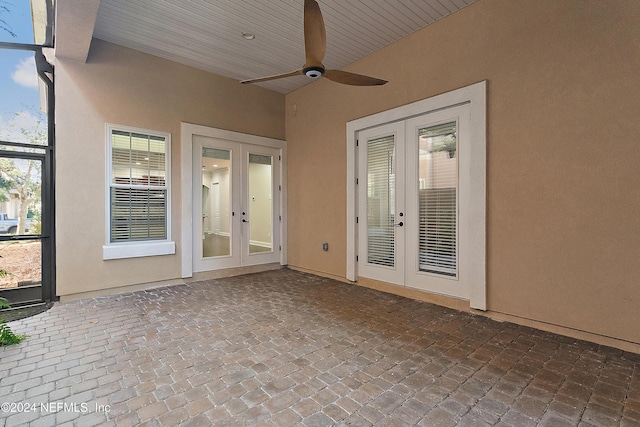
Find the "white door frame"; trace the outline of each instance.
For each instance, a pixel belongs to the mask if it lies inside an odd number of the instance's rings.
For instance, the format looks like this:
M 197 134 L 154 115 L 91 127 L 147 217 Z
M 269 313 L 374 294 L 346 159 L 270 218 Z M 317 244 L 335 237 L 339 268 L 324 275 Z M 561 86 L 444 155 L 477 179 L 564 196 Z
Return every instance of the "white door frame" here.
M 486 80 L 462 88 L 403 106 L 348 122 L 346 131 L 347 171 L 347 279 L 357 281 L 358 275 L 356 257 L 358 253 L 357 198 L 356 180 L 358 176 L 357 153 L 356 144 L 359 132 L 380 125 L 399 121 L 464 104 L 470 104 L 470 133 L 473 139 L 469 155 L 474 159 L 470 167 L 471 180 L 470 201 L 471 216 L 478 220 L 469 229 L 469 251 L 474 254 L 469 261 L 468 274 L 470 279 L 469 300 L 471 308 L 486 310 L 486 146 Z
M 181 210 L 181 251 L 182 277 L 187 278 L 193 276 L 193 165 L 193 137 L 197 135 L 245 144 L 272 147 L 280 150 L 282 158 L 280 172 L 280 180 L 282 188 L 280 194 L 281 213 L 282 219 L 280 227 L 280 240 L 282 244 L 282 250 L 280 254 L 280 264 L 286 265 L 287 261 L 286 229 L 287 207 L 286 141 L 277 139 L 263 137 L 182 122 L 181 127 L 181 199 L 182 203 Z

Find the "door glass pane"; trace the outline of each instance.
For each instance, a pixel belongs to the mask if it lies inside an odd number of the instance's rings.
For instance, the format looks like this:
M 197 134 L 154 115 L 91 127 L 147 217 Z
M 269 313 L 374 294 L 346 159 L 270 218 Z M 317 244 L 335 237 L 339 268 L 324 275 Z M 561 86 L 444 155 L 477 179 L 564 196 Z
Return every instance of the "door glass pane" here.
M 395 263 L 395 235 L 394 222 L 395 200 L 395 173 L 393 164 L 395 143 L 393 135 L 368 141 L 367 156 L 367 263 L 393 267 Z
M 226 256 L 231 256 L 231 219 L 232 215 L 231 204 L 231 154 L 229 150 L 218 149 L 203 147 L 202 152 L 202 241 L 204 258 Z
M 249 209 L 249 253 L 271 252 L 273 248 L 272 241 L 273 220 L 272 169 L 272 157 L 267 155 L 249 154 L 249 199 L 248 203 Z
M 419 234 L 418 238 L 419 256 L 419 270 L 451 276 L 457 276 L 457 200 L 458 186 L 457 123 L 453 121 L 419 130 Z
M 0 235 L 41 235 L 41 160 L 19 159 L 3 157 L 0 161 Z M 41 240 L 21 240 L 19 241 L 6 241 L 0 242 L 0 289 L 14 287 L 41 284 Z

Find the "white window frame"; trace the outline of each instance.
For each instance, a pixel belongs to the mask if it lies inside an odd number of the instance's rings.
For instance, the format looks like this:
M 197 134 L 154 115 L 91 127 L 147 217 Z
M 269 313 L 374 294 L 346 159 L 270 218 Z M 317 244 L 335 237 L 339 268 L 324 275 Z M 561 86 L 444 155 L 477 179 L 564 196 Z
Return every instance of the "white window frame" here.
M 468 240 L 466 244 L 470 255 L 468 269 L 468 277 L 470 278 L 469 301 L 471 309 L 487 310 L 486 285 L 486 99 L 487 81 L 482 81 L 474 84 L 420 101 L 348 122 L 346 128 L 347 174 L 347 256 L 346 264 L 348 280 L 357 281 L 358 273 L 356 260 L 358 239 L 356 219 L 357 215 L 357 194 L 356 179 L 358 175 L 356 144 L 357 136 L 360 131 L 393 122 L 402 121 L 429 113 L 464 104 L 470 104 L 470 132 L 472 139 L 469 156 L 471 160 L 469 173 L 471 177 L 469 192 L 470 219 Z
M 143 257 L 176 254 L 175 243 L 171 239 L 171 134 L 163 132 L 114 124 L 106 123 L 106 177 L 105 200 L 105 244 L 103 248 L 103 260 Z M 165 159 L 165 178 L 167 194 L 166 207 L 167 211 L 166 220 L 166 239 L 128 242 L 110 242 L 111 228 L 111 204 L 110 199 L 112 176 L 112 131 L 118 131 L 136 133 L 164 138 L 166 146 Z

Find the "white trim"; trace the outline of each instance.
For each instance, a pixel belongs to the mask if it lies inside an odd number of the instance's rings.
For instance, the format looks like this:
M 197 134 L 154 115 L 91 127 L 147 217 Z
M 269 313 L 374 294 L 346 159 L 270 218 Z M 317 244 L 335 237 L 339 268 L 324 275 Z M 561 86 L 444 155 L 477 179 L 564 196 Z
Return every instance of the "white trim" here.
M 171 241 L 164 241 L 154 242 L 133 243 L 123 243 L 103 246 L 103 259 L 106 260 L 128 258 L 140 257 L 175 254 L 175 242 Z
M 107 122 L 105 126 L 106 172 L 105 209 L 105 244 L 103 248 L 103 260 L 129 258 L 175 254 L 175 243 L 171 239 L 171 134 L 164 132 L 114 124 Z M 166 220 L 166 239 L 129 242 L 118 242 L 114 243 L 110 241 L 111 229 L 110 231 L 111 205 L 110 201 L 112 164 L 111 135 L 114 130 L 161 137 L 165 139 L 165 185 L 167 193 L 166 207 L 167 211 Z
M 358 233 L 358 226 L 356 223 L 356 207 L 358 202 L 356 188 L 356 180 L 359 172 L 357 158 L 357 134 L 360 126 L 355 121 L 347 122 L 346 139 L 347 180 L 346 198 L 347 202 L 347 209 L 346 216 L 347 220 L 346 229 L 346 253 L 347 257 L 346 264 L 346 278 L 354 283 L 357 279 L 356 264 Z
M 472 280 L 469 287 L 470 297 L 470 307 L 479 310 L 487 310 L 486 271 L 486 134 L 486 80 L 475 85 L 470 96 L 471 108 L 470 127 L 473 140 L 470 148 L 472 161 L 470 167 L 470 174 L 472 178 L 470 184 L 470 212 L 471 224 L 469 224 L 469 252 L 474 255 L 469 257 L 469 275 Z
M 192 190 L 193 180 L 192 176 L 193 160 L 193 137 L 197 135 L 246 144 L 269 147 L 279 149 L 281 153 L 280 181 L 282 188 L 280 194 L 281 212 L 282 220 L 280 226 L 280 244 L 283 248 L 280 254 L 280 264 L 285 266 L 287 261 L 286 240 L 287 189 L 286 172 L 286 141 L 282 140 L 241 133 L 227 130 L 214 128 L 182 122 L 181 127 L 181 158 L 182 222 L 181 226 L 182 236 L 181 240 L 182 248 L 182 278 L 193 277 L 193 225 L 192 215 L 193 207 Z
M 469 277 L 474 279 L 470 281 L 469 296 L 470 306 L 475 309 L 486 310 L 486 149 L 486 80 L 462 88 L 403 106 L 348 122 L 346 127 L 347 173 L 347 280 L 356 281 L 358 276 L 356 260 L 358 238 L 356 220 L 357 213 L 356 180 L 358 173 L 356 150 L 356 142 L 360 131 L 387 123 L 403 120 L 459 105 L 469 103 L 471 111 L 470 116 L 470 128 L 473 139 L 471 146 L 471 156 L 473 160 L 471 167 L 471 216 L 473 222 L 469 226 L 469 249 L 473 255 L 469 264 Z

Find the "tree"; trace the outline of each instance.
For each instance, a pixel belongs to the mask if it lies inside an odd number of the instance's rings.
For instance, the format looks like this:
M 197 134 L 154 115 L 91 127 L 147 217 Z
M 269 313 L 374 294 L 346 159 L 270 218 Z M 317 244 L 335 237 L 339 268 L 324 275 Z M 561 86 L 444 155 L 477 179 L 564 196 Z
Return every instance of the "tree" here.
M 0 18 L 0 29 L 8 33 L 13 38 L 17 37 L 16 33 L 14 32 L 10 29 L 10 25 L 2 18 Z M 0 15 L 10 14 L 10 10 L 9 9 L 8 4 L 6 1 L 0 0 Z
M 29 205 L 40 200 L 40 192 L 41 188 L 40 179 L 40 162 L 35 160 L 24 160 L 17 165 L 15 159 L 3 158 L 0 161 L 0 174 L 2 177 L 2 183 L 4 183 L 4 192 L 16 191 L 18 195 L 20 204 L 19 209 L 17 234 L 25 234 L 26 222 Z
M 454 158 L 456 153 L 457 145 L 456 136 L 454 133 L 445 135 L 440 138 L 434 138 L 435 140 L 432 146 L 429 150 L 429 153 L 440 152 L 446 151 L 449 158 Z

